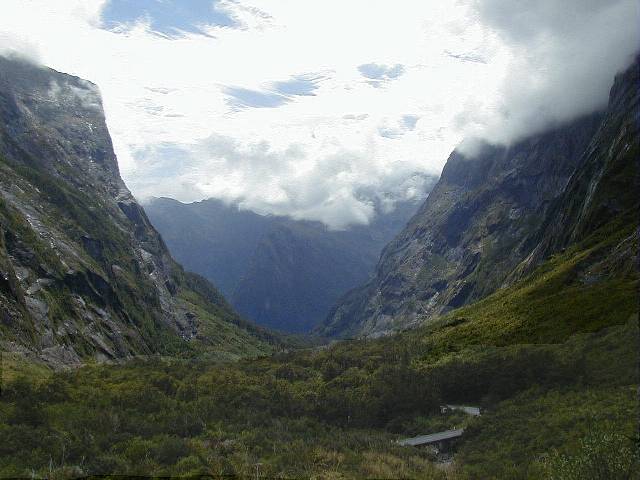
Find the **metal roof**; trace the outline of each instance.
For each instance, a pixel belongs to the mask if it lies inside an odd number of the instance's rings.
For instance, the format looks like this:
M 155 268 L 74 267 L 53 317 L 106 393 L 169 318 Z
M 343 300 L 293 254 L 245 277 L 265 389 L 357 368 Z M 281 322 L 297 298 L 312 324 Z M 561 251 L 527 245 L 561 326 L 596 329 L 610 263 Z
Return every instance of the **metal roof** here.
M 398 443 L 399 445 L 408 446 L 414 446 L 428 444 L 459 437 L 463 435 L 464 429 L 456 429 L 430 434 L 399 440 Z
M 445 406 L 452 410 L 457 410 L 462 411 L 470 415 L 475 416 L 479 416 L 481 415 L 481 411 L 480 407 L 461 405 L 456 405 L 448 404 Z

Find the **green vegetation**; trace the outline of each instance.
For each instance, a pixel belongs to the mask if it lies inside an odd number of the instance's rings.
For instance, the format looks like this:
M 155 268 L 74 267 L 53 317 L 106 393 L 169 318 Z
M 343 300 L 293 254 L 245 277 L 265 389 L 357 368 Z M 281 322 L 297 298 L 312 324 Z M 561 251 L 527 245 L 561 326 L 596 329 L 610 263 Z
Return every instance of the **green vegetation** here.
M 299 478 L 386 478 L 511 479 L 638 478 L 637 431 L 637 299 L 638 277 L 623 252 L 634 252 L 632 221 L 615 220 L 571 248 L 556 255 L 526 278 L 476 303 L 454 311 L 418 329 L 383 339 L 342 342 L 331 346 L 274 353 L 282 344 L 280 339 L 237 318 L 217 291 L 201 278 L 172 267 L 176 307 L 198 319 L 198 336 L 189 344 L 155 321 L 151 311 L 159 307 L 147 274 L 126 266 L 133 264 L 130 242 L 109 218 L 101 218 L 103 207 L 60 181 L 22 167 L 21 176 L 0 161 L 2 172 L 38 188 L 54 212 L 67 212 L 63 222 L 44 216 L 52 231 L 64 230 L 64 237 L 81 246 L 82 234 L 103 239 L 101 254 L 92 256 L 80 247 L 76 281 L 62 267 L 55 251 L 37 234 L 23 212 L 0 201 L 0 221 L 4 230 L 16 234 L 34 255 L 34 268 L 48 267 L 55 282 L 43 291 L 54 326 L 74 318 L 75 310 L 69 299 L 76 285 L 69 281 L 93 282 L 96 274 L 113 284 L 114 296 L 106 307 L 120 313 L 146 344 L 166 356 L 141 358 L 118 365 L 90 364 L 74 371 L 56 372 L 14 354 L 4 355 L 0 405 L 0 477 L 67 478 L 91 474 L 146 475 L 224 475 Z M 466 429 L 452 465 L 443 465 L 429 448 L 399 447 L 394 439 L 458 427 Z M 439 407 L 443 402 L 481 405 L 486 413 L 477 419 L 458 413 L 441 415 Z M 91 345 L 79 336 L 68 336 L 77 352 L 91 357 Z M 6 246 L 0 242 L 0 262 L 7 263 Z M 10 278 L 1 286 L 5 290 L 16 287 Z M 151 238 L 145 248 L 162 250 Z M 98 231 L 104 223 L 114 231 Z M 110 266 L 123 265 L 116 273 Z
M 21 241 L 31 246 L 35 257 L 35 261 L 39 262 L 52 268 L 55 273 L 62 273 L 62 266 L 54 251 L 39 237 L 30 226 L 24 215 L 9 206 L 4 199 L 0 198 L 0 226 L 13 238 L 20 238 Z M 4 244 L 4 237 L 2 247 L 6 248 Z
M 585 389 L 571 387 L 545 392 L 531 390 L 506 401 L 476 422 L 467 430 L 468 438 L 460 450 L 460 460 L 465 466 L 465 471 L 473 478 L 504 478 L 511 474 L 514 478 L 591 479 L 615 479 L 638 478 L 630 476 L 629 467 L 640 467 L 632 439 L 636 434 L 638 412 L 636 387 L 620 386 L 616 387 Z M 591 436 L 599 437 L 601 451 L 599 457 L 591 460 L 604 464 L 608 462 L 618 464 L 615 474 L 613 469 L 608 470 L 609 475 L 599 475 L 596 470 L 582 469 L 570 474 L 571 469 L 566 468 L 565 462 L 573 463 L 583 455 L 584 442 Z
M 377 478 L 567 480 L 640 480 L 637 230 L 637 147 L 637 64 L 615 82 L 609 110 L 596 133 L 595 117 L 566 128 L 509 148 L 514 156 L 488 151 L 472 161 L 454 156 L 444 171 L 443 201 L 426 205 L 419 217 L 442 216 L 432 225 L 415 217 L 412 225 L 422 242 L 446 242 L 432 254 L 410 254 L 402 262 L 433 265 L 420 271 L 410 291 L 402 287 L 394 296 L 413 298 L 418 309 L 421 287 L 438 290 L 449 307 L 494 291 L 479 302 L 450 312 L 419 328 L 393 336 L 295 349 L 275 336 L 240 319 L 210 284 L 176 265 L 140 207 L 123 192 L 102 116 L 88 137 L 75 127 L 86 119 L 65 108 L 56 115 L 31 103 L 51 88 L 48 80 L 34 90 L 21 61 L 16 72 L 7 67 L 0 142 L 11 159 L 0 158 L 0 338 L 12 353 L 2 353 L 0 379 L 0 477 L 62 479 L 90 475 L 189 476 L 204 475 L 246 478 Z M 452 428 L 465 428 L 453 460 L 429 448 L 400 447 L 396 439 Z M 121 358 L 120 363 L 88 362 L 80 368 L 57 371 L 32 359 L 41 356 L 60 368 L 73 360 L 46 355 L 49 348 L 85 359 Z M 573 155 L 581 155 L 590 140 L 587 151 L 559 198 L 544 193 L 546 180 L 558 194 Z M 441 404 L 480 405 L 481 417 L 441 412 Z M 463 262 L 449 267 L 448 255 L 463 251 Z M 531 268 L 553 251 L 557 253 L 531 273 Z M 504 255 L 516 248 L 533 255 Z M 495 291 L 509 272 L 509 286 Z M 478 246 L 486 252 L 476 267 Z M 434 225 L 436 236 L 422 234 Z M 520 172 L 534 183 L 525 186 Z M 104 159 L 109 165 L 86 161 Z M 348 302 L 369 301 L 356 296 Z
M 134 361 L 122 366 L 89 366 L 69 373 L 29 372 L 5 381 L 0 409 L 0 435 L 5 440 L 0 447 L 0 475 L 6 477 L 36 475 L 58 478 L 91 473 L 174 475 L 181 474 L 233 474 L 247 477 L 260 464 L 262 475 L 292 477 L 355 478 L 443 478 L 444 473 L 431 465 L 433 457 L 429 449 L 405 448 L 391 443 L 397 437 L 466 425 L 468 433 L 460 447 L 456 478 L 540 478 L 550 456 L 569 458 L 580 453 L 581 439 L 592 428 L 622 434 L 624 448 L 631 451 L 637 412 L 633 348 L 636 324 L 611 327 L 605 334 L 585 334 L 563 344 L 522 347 L 444 359 L 428 368 L 409 360 L 408 352 L 393 342 L 369 342 L 340 345 L 328 350 L 301 352 L 256 360 L 221 364 L 190 361 L 162 360 Z M 484 416 L 472 419 L 459 414 L 439 415 L 438 403 L 458 399 L 474 400 L 487 408 Z M 490 378 L 502 370 L 504 374 L 490 383 L 488 392 L 455 387 L 475 377 Z M 628 467 L 633 458 L 629 455 L 619 460 Z M 596 363 L 602 366 L 598 371 L 584 367 Z M 524 374 L 526 381 L 513 383 Z
M 638 282 L 637 273 L 632 269 L 614 274 L 602 270 L 603 258 L 625 239 L 634 238 L 631 253 L 637 249 L 632 227 L 615 229 L 616 222 L 596 232 L 581 243 L 553 257 L 524 280 L 508 288 L 503 289 L 472 305 L 458 309 L 424 329 L 424 339 L 430 346 L 429 351 L 431 356 L 438 356 L 445 351 L 454 351 L 470 345 L 493 345 L 502 346 L 517 343 L 552 343 L 564 340 L 573 334 L 583 332 L 595 332 L 609 325 L 626 323 L 637 311 L 637 298 Z
M 583 272 L 592 272 L 627 232 L 622 232 L 604 244 L 597 234 L 588 244 L 556 256 L 523 281 L 476 304 L 460 309 L 425 327 L 384 339 L 342 342 L 329 347 L 281 353 L 255 359 L 221 363 L 198 360 L 149 358 L 118 366 L 90 365 L 68 373 L 21 367 L 14 360 L 3 386 L 0 422 L 0 477 L 35 476 L 61 478 L 88 474 L 167 475 L 214 475 L 265 476 L 288 478 L 386 478 L 511 479 L 637 478 L 637 349 L 638 327 L 633 304 L 637 279 L 633 273 L 583 283 Z M 399 446 L 393 442 L 396 438 L 458 427 L 467 428 L 452 466 L 438 465 L 431 449 Z M 444 403 L 480 404 L 486 412 L 478 419 L 458 413 L 441 415 L 438 406 Z M 186 296 L 185 301 L 197 307 L 197 298 Z
M 37 383 L 49 377 L 53 372 L 49 367 L 39 362 L 24 358 L 22 355 L 10 352 L 0 352 L 0 385 L 5 386 L 7 382 L 13 381 L 17 377 L 27 378 L 31 381 Z

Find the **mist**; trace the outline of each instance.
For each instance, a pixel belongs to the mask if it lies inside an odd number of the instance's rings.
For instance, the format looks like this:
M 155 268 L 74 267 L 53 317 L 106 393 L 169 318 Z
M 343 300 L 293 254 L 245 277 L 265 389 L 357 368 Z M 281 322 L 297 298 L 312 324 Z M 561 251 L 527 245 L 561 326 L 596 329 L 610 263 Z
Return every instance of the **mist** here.
M 472 155 L 479 141 L 506 145 L 605 107 L 615 74 L 629 65 L 640 47 L 640 22 L 638 2 L 631 0 L 572 0 L 559 2 L 548 0 L 535 2 L 504 0 L 484 0 L 476 3 L 474 7 L 481 22 L 497 33 L 508 49 L 510 57 L 506 74 L 498 91 L 497 102 L 490 104 L 472 103 L 456 116 L 456 127 L 464 133 L 465 141 L 458 147 L 465 153 Z

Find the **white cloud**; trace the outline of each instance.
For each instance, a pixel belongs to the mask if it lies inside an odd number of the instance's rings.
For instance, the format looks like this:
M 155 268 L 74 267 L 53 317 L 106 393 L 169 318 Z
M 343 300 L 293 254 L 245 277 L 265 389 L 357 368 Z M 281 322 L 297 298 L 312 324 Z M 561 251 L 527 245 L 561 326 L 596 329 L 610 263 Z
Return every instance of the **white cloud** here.
M 8 33 L 0 31 L 0 55 L 11 58 L 15 57 L 25 61 L 41 65 L 42 61 L 39 50 L 36 44 L 29 39 L 28 36 L 17 33 Z
M 100 94 L 98 87 L 87 81 L 80 81 L 80 87 L 66 83 L 60 84 L 56 81 L 52 80 L 49 88 L 48 95 L 51 100 L 61 105 L 65 105 L 77 102 L 81 108 L 100 111 L 102 108 Z
M 458 124 L 468 139 L 475 136 L 492 143 L 507 144 L 605 106 L 614 74 L 629 65 L 640 47 L 640 4 L 635 0 L 542 0 L 533 2 L 522 0 L 482 0 L 474 4 L 481 22 L 498 34 L 509 51 L 511 58 L 497 98 L 486 102 L 472 102 L 457 117 Z M 467 141 L 472 153 L 475 142 Z
M 522 16 L 505 1 L 489 0 L 462 2 L 457 0 L 413 1 L 399 5 L 377 0 L 324 1 L 224 0 L 216 5 L 237 22 L 237 28 L 207 26 L 207 36 L 190 33 L 171 38 L 153 33 L 144 21 L 117 33 L 100 28 L 100 12 L 106 0 L 4 0 L 0 28 L 0 43 L 27 43 L 48 66 L 92 80 L 100 87 L 123 178 L 138 197 L 168 195 L 183 200 L 195 200 L 213 195 L 256 210 L 322 220 L 335 227 L 371 219 L 372 205 L 358 193 L 364 190 L 394 190 L 415 172 L 439 173 L 452 148 L 466 135 L 476 135 L 503 143 L 523 133 L 533 106 L 551 92 L 557 109 L 542 124 L 576 115 L 576 101 L 585 109 L 594 107 L 584 98 L 602 97 L 603 77 L 611 78 L 614 72 L 603 72 L 591 87 L 586 64 L 623 43 L 629 31 L 607 33 L 629 2 L 613 1 L 621 10 L 607 9 L 592 0 L 585 3 L 602 13 L 585 14 L 569 25 L 565 50 L 548 45 L 544 38 L 560 39 L 571 8 L 581 8 L 577 0 L 572 7 L 554 7 L 550 0 L 539 10 L 518 2 Z M 597 53 L 571 58 L 588 32 L 581 22 L 599 21 L 588 45 Z M 582 94 L 562 99 L 553 85 L 578 81 Z M 576 72 L 562 75 L 561 60 Z M 522 52 L 532 46 L 530 55 L 518 61 Z M 531 73 L 536 81 L 533 89 L 527 79 Z M 504 122 L 506 111 L 514 122 Z

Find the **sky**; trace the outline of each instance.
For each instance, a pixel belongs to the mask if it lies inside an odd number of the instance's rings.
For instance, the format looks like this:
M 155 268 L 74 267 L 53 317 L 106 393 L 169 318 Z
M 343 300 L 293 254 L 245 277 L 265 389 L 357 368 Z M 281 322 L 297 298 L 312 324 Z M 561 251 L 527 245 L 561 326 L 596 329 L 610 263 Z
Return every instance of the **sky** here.
M 342 0 L 4 0 L 0 20 L 0 53 L 17 53 L 55 69 L 90 80 L 99 86 L 122 177 L 139 200 L 163 195 L 187 202 L 215 197 L 255 211 L 323 221 L 333 229 L 370 221 L 375 212 L 370 192 L 386 199 L 406 199 L 419 194 L 421 177 L 439 174 L 451 151 L 457 147 L 470 157 L 481 142 L 508 144 L 604 106 L 615 73 L 628 65 L 640 45 L 638 1 L 634 0 L 418 0 L 412 1 Z

